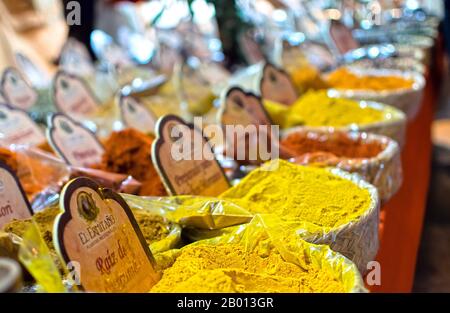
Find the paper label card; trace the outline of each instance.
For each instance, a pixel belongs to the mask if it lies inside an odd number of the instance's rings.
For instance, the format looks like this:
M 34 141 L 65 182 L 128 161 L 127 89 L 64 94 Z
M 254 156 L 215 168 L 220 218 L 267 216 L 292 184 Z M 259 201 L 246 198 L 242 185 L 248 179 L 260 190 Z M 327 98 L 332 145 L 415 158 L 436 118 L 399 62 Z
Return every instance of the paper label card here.
M 80 118 L 81 117 L 93 114 L 98 108 L 98 102 L 94 96 L 81 78 L 63 71 L 59 71 L 56 75 L 53 82 L 53 88 L 55 104 L 60 111 L 66 114 Z
M 245 92 L 245 91 L 238 87 L 231 87 L 226 94 L 225 100 L 220 113 L 222 125 L 241 125 L 245 126 L 250 125 L 271 125 L 272 122 L 262 103 L 261 98 L 252 93 Z
M 239 163 L 252 164 L 258 164 L 264 161 L 277 157 L 275 144 L 278 143 L 278 133 L 273 133 L 272 122 L 263 105 L 261 98 L 252 93 L 248 93 L 237 87 L 233 87 L 226 94 L 224 103 L 220 112 L 220 118 L 226 138 L 225 151 L 228 157 L 232 158 Z M 253 124 L 256 127 L 246 127 Z M 242 128 L 246 129 L 243 132 Z M 231 125 L 235 127 L 228 127 Z
M 179 117 L 172 115 L 166 115 L 158 120 L 156 127 L 156 132 L 157 138 L 152 145 L 152 160 L 162 179 L 168 192 L 172 195 L 186 195 L 217 196 L 226 190 L 230 187 L 228 180 L 216 159 L 209 142 L 203 135 L 202 131 L 193 125 L 185 122 Z
M 94 133 L 89 130 L 82 125 L 61 113 L 55 113 L 49 119 L 49 125 L 47 129 L 47 138 L 51 146 L 64 161 L 70 165 L 82 167 L 87 167 L 100 162 L 104 152 L 104 148 L 97 138 Z
M 46 140 L 44 133 L 39 127 L 28 115 L 24 110 L 17 109 L 5 104 L 0 104 L 0 145 L 5 146 L 9 146 L 13 144 L 20 145 L 36 146 L 45 142 Z
M 9 222 L 14 219 L 23 220 L 32 217 L 32 210 L 24 191 L 20 183 L 12 169 L 4 163 L 0 161 L 0 229 Z
M 60 67 L 66 71 L 75 75 L 86 76 L 91 75 L 95 73 L 95 68 L 90 55 L 86 47 L 82 43 L 77 40 L 73 38 L 69 38 L 63 47 L 60 57 Z
M 155 126 L 157 118 L 152 112 L 145 107 L 135 98 L 131 96 L 127 96 L 121 95 L 119 101 L 120 109 L 122 120 L 125 126 L 134 128 L 141 131 L 145 133 L 155 133 Z
M 352 50 L 359 48 L 360 46 L 356 40 L 353 37 L 351 30 L 347 27 L 341 22 L 337 20 L 330 20 L 330 36 L 335 46 L 339 53 L 344 54 Z
M 298 96 L 295 87 L 292 82 L 290 77 L 284 70 L 280 69 L 269 63 L 266 63 L 263 69 L 262 77 L 260 83 L 260 90 L 262 98 L 283 104 L 287 105 L 291 105 L 297 100 Z
M 68 182 L 63 189 L 60 199 L 60 207 L 62 212 L 57 218 L 54 225 L 53 240 L 55 247 L 65 263 L 78 262 L 79 266 L 78 278 L 80 279 L 81 289 L 90 292 L 148 292 L 159 279 L 159 275 L 154 268 L 155 263 L 153 257 L 138 225 L 130 209 L 121 196 L 110 189 L 103 189 L 94 181 L 88 178 L 82 177 Z
M 35 105 L 38 99 L 38 94 L 25 79 L 20 72 L 16 69 L 11 67 L 6 69 L 3 73 L 1 83 L 2 93 L 5 98 L 9 104 L 20 109 L 24 110 L 28 110 L 34 105 Z
M 17 63 L 19 69 L 26 77 L 31 83 L 33 87 L 43 88 L 48 86 L 50 82 L 49 75 L 40 68 L 32 61 L 26 56 L 21 53 L 17 52 L 15 55 L 15 59 Z

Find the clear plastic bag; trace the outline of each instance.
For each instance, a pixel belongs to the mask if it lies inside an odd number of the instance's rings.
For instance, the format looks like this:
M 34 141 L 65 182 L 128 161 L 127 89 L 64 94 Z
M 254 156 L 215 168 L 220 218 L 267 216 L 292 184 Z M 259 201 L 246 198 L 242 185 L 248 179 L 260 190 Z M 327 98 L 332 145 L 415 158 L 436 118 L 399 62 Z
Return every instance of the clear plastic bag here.
M 325 271 L 332 273 L 336 280 L 343 284 L 345 292 L 366 292 L 362 278 L 356 266 L 349 260 L 338 253 L 332 251 L 328 246 L 311 244 L 301 239 L 297 233 L 296 225 L 287 224 L 277 217 L 272 215 L 255 215 L 251 222 L 243 225 L 233 227 L 230 232 L 221 236 L 196 242 L 188 246 L 205 245 L 234 244 L 242 245 L 245 251 L 252 251 L 258 247 L 268 251 L 274 249 L 279 253 L 284 261 L 294 264 L 305 270 L 313 268 Z M 165 258 L 157 259 L 162 267 L 165 262 L 166 268 L 170 267 L 183 252 L 184 248 L 165 254 Z M 253 268 L 254 273 L 243 273 L 239 283 L 245 285 L 245 279 L 261 279 L 261 274 L 267 275 L 266 269 L 261 269 L 261 273 L 257 273 L 259 269 Z M 275 279 L 278 277 L 275 269 L 268 275 Z M 323 292 L 320 288 L 320 286 L 316 286 L 319 292 Z M 232 275 L 241 275 L 239 274 L 234 271 Z M 198 271 L 201 275 L 203 269 Z M 199 273 L 193 273 L 194 276 Z M 225 273 L 228 269 L 224 269 Z

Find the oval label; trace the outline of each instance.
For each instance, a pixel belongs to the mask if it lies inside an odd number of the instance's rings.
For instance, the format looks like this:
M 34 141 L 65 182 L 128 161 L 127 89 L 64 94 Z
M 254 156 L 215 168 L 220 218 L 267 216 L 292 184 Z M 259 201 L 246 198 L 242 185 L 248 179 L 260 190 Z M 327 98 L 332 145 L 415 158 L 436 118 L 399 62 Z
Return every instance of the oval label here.
M 146 108 L 135 98 L 131 96 L 125 96 L 121 95 L 119 101 L 120 109 L 122 120 L 125 126 L 134 128 L 145 133 L 155 133 L 155 126 L 157 118 L 151 111 Z
M 121 196 L 110 189 L 103 189 L 94 181 L 88 178 L 76 178 L 65 185 L 61 194 L 60 201 L 61 214 L 57 217 L 54 225 L 53 240 L 56 249 L 66 264 L 77 262 L 79 266 L 78 278 L 83 290 L 93 292 L 148 292 L 160 278 L 154 268 L 154 259 L 139 227 L 130 209 Z
M 230 187 L 229 182 L 215 156 L 209 142 L 203 135 L 202 131 L 193 125 L 185 122 L 179 117 L 172 115 L 166 115 L 159 119 L 156 126 L 157 138 L 152 145 L 152 160 L 162 179 L 168 192 L 172 195 L 187 195 L 218 196 Z
M 38 95 L 37 91 L 33 89 L 18 70 L 14 68 L 7 68 L 3 73 L 1 82 L 2 92 L 8 103 L 13 106 L 23 110 L 28 110 L 35 105 L 38 99 Z
M 97 138 L 94 133 L 89 130 L 82 125 L 61 113 L 55 113 L 49 119 L 49 126 L 47 129 L 47 137 L 50 144 L 60 157 L 69 165 L 84 167 L 88 167 L 94 164 L 98 164 L 101 160 L 104 150 L 102 145 Z
M 39 127 L 28 115 L 24 110 L 17 109 L 5 104 L 0 104 L 0 145 L 9 146 L 13 144 L 20 145 L 36 146 L 45 142 L 46 140 L 44 133 Z
M 98 109 L 98 102 L 94 96 L 81 78 L 63 71 L 59 71 L 56 75 L 53 82 L 53 88 L 55 104 L 60 111 L 77 119 L 93 114 Z

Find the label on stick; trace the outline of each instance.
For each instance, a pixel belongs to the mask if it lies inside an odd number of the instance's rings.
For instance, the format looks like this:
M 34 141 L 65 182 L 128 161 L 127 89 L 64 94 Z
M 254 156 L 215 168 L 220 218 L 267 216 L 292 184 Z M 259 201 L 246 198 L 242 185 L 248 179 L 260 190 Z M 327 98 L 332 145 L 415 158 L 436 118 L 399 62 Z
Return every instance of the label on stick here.
M 135 98 L 131 96 L 124 96 L 122 95 L 119 100 L 120 109 L 122 120 L 125 126 L 134 128 L 141 131 L 145 133 L 154 133 L 155 131 L 156 117 L 151 111 L 146 108 Z
M 352 50 L 359 48 L 360 46 L 356 40 L 353 37 L 351 30 L 347 27 L 341 22 L 337 20 L 331 20 L 330 25 L 330 36 L 335 46 L 339 53 L 344 54 Z
M 95 97 L 91 92 L 82 79 L 76 76 L 60 70 L 56 75 L 53 82 L 54 101 L 58 109 L 62 112 L 76 118 L 76 117 L 80 118 L 94 113 L 97 109 L 99 105 Z
M 104 152 L 104 148 L 97 138 L 94 133 L 89 130 L 82 125 L 61 113 L 57 113 L 50 116 L 47 131 L 47 140 L 60 157 L 64 159 L 67 164 L 82 167 L 89 167 L 89 166 L 100 162 Z
M 157 139 L 152 143 L 152 150 L 153 162 L 161 177 L 168 191 L 172 195 L 188 195 L 217 196 L 226 190 L 230 187 L 228 180 L 222 168 L 216 159 L 209 141 L 204 137 L 202 131 L 193 125 L 185 122 L 179 117 L 172 115 L 168 115 L 159 119 L 156 126 Z
M 36 146 L 45 142 L 46 139 L 44 134 L 39 127 L 28 115 L 24 110 L 17 109 L 5 104 L 0 104 L 0 145 L 4 146 L 8 146 L 12 144 L 23 145 Z
M 295 87 L 292 82 L 290 77 L 284 70 L 280 69 L 269 63 L 266 63 L 263 69 L 262 77 L 260 83 L 260 90 L 262 98 L 283 104 L 287 105 L 291 105 L 297 100 L 298 96 Z
M 6 69 L 3 73 L 1 81 L 1 85 L 2 93 L 8 103 L 13 106 L 23 110 L 27 110 L 31 108 L 37 102 L 38 98 L 38 94 L 36 90 L 31 87 L 31 86 L 17 69 L 11 67 Z
M 142 233 L 130 209 L 121 196 L 110 189 L 103 189 L 94 181 L 88 178 L 82 177 L 73 180 L 66 184 L 61 194 L 60 205 L 62 212 L 57 218 L 54 225 L 53 240 L 55 247 L 66 264 L 78 264 L 79 272 L 76 273 L 81 285 L 81 289 L 91 292 L 148 292 L 159 279 L 159 275 L 154 268 L 155 262 Z
M 30 218 L 33 213 L 30 204 L 20 183 L 14 172 L 11 168 L 1 161 L 0 162 L 0 229 L 9 222 L 14 219 L 20 220 Z

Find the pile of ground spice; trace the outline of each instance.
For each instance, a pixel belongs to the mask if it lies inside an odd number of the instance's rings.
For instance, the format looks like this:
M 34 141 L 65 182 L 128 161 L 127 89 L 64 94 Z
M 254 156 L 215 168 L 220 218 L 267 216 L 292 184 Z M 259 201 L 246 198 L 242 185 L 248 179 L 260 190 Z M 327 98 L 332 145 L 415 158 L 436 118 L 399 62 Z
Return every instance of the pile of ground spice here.
M 285 261 L 275 248 L 261 248 L 257 247 L 251 251 L 247 251 L 241 244 L 228 244 L 210 245 L 209 244 L 186 246 L 171 267 L 164 271 L 162 279 L 152 288 L 151 292 L 292 292 L 344 292 L 345 289 L 337 274 L 328 269 L 321 269 L 312 265 L 302 268 L 296 264 Z
M 298 126 L 306 126 L 317 127 L 321 126 L 338 127 L 342 127 L 349 126 L 353 124 L 360 125 L 365 125 L 380 122 L 385 120 L 385 113 L 381 110 L 376 109 L 369 107 L 363 107 L 356 101 L 348 99 L 329 97 L 326 91 L 309 91 L 301 97 L 289 107 L 270 101 L 264 100 L 264 105 L 274 123 L 278 125 L 283 129 Z
M 168 236 L 171 228 L 171 223 L 166 220 L 162 216 L 153 214 L 147 211 L 138 209 L 133 209 L 133 214 L 143 234 L 146 241 L 149 245 L 155 242 L 163 239 Z
M 395 90 L 408 89 L 412 87 L 414 83 L 414 81 L 410 79 L 406 79 L 400 76 L 386 75 L 381 76 L 377 75 L 360 75 L 353 72 L 346 68 L 339 68 L 328 76 L 327 82 L 331 87 L 339 89 L 362 90 L 374 90 L 378 91 L 387 90 Z
M 359 219 L 371 206 L 372 201 L 369 191 L 360 187 L 353 182 L 336 175 L 325 169 L 298 165 L 282 160 L 274 160 L 251 172 L 239 183 L 223 193 L 220 198 L 228 200 L 255 214 L 274 214 L 285 220 L 308 222 L 328 229 L 337 227 Z
M 301 156 L 305 154 L 328 153 L 336 157 L 343 158 L 373 158 L 383 151 L 386 147 L 382 143 L 375 141 L 368 142 L 360 137 L 354 138 L 345 133 L 340 132 L 319 134 L 321 133 L 294 132 L 281 141 L 282 145 L 287 148 L 297 156 Z
M 151 146 L 154 138 L 147 135 L 132 128 L 128 128 L 117 132 L 113 132 L 110 136 L 104 143 L 105 152 L 103 154 L 101 163 L 93 167 L 106 171 L 123 174 L 130 175 L 134 178 L 142 183 L 142 186 L 139 195 L 146 196 L 165 196 L 167 193 L 161 180 L 156 170 L 153 165 L 151 157 Z

